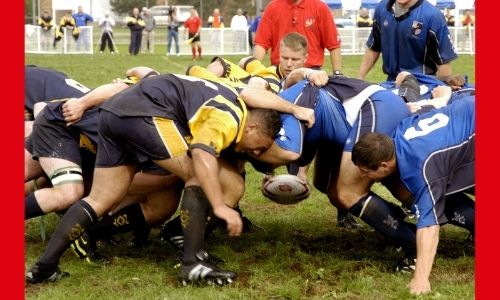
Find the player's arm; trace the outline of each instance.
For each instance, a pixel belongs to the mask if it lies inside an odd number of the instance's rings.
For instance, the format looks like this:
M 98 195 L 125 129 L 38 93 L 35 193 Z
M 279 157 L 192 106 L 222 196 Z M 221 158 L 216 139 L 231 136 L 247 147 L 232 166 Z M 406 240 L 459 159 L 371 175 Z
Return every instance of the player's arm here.
M 265 48 L 257 44 L 255 44 L 254 47 L 253 56 L 257 59 L 261 61 L 263 60 L 267 52 Z
M 38 102 L 34 104 L 33 109 L 33 116 L 36 120 L 36 118 L 40 112 L 44 109 L 47 104 L 46 102 Z
M 380 55 L 380 52 L 375 51 L 369 48 L 367 48 L 363 57 L 358 76 L 358 78 L 364 80 L 364 79 L 368 73 L 373 67 L 377 61 Z
M 419 228 L 416 235 L 417 241 L 417 259 L 415 272 L 412 279 L 408 285 L 411 293 L 417 295 L 429 292 L 431 291 L 431 287 L 429 279 L 439 240 L 439 235 L 440 225 L 433 225 L 427 227 Z
M 341 49 L 339 46 L 338 48 L 336 48 L 329 50 L 330 55 L 330 59 L 333 71 L 340 71 L 342 70 L 342 66 Z
M 447 80 L 452 77 L 452 68 L 451 63 L 445 63 L 447 64 L 438 65 L 437 76 L 438 79 L 443 81 L 444 82 L 448 83 Z
M 260 89 L 246 87 L 240 93 L 241 97 L 247 105 L 253 108 L 257 108 L 270 109 L 275 110 L 282 113 L 292 114 L 298 119 L 306 122 L 307 127 L 312 127 L 314 123 L 314 110 L 309 108 L 301 107 L 289 102 L 274 94 L 268 91 Z
M 79 98 L 72 98 L 67 101 L 63 104 L 62 109 L 63 115 L 69 126 L 79 121 L 83 115 L 85 111 L 102 103 L 114 95 L 128 87 L 126 83 L 120 81 L 116 81 L 118 82 L 102 85 L 95 89 L 90 92 Z
M 299 68 L 290 72 L 290 74 L 285 78 L 284 88 L 287 88 L 304 79 L 309 81 L 313 85 L 320 87 L 325 85 L 328 81 L 328 75 L 325 71 L 321 70 L 317 70 L 306 68 Z
M 129 77 L 134 77 L 140 80 L 146 77 L 157 75 L 161 74 L 160 73 L 154 69 L 144 66 L 139 66 L 127 70 L 126 72 L 126 76 Z
M 237 212 L 226 205 L 224 202 L 221 186 L 218 177 L 219 166 L 216 157 L 210 153 L 200 148 L 192 148 L 191 151 L 193 164 L 195 175 L 207 197 L 215 215 L 227 222 L 227 229 L 230 236 L 240 236 L 243 227 L 241 218 Z

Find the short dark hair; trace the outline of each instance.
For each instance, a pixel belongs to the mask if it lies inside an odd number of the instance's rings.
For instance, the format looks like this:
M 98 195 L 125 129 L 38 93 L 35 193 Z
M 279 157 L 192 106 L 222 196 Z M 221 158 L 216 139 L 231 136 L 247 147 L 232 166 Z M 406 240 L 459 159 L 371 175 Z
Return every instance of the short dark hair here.
M 384 134 L 370 132 L 363 135 L 355 144 L 352 151 L 352 161 L 356 166 L 367 168 L 371 170 L 375 170 L 379 167 L 381 163 L 391 160 L 395 154 L 395 149 L 394 144 L 391 138 Z
M 269 137 L 274 138 L 278 133 L 281 127 L 281 123 L 280 114 L 276 111 L 268 109 L 264 109 L 256 108 L 251 110 L 252 115 L 256 117 L 260 121 L 259 123 L 263 125 L 262 128 L 262 133 Z

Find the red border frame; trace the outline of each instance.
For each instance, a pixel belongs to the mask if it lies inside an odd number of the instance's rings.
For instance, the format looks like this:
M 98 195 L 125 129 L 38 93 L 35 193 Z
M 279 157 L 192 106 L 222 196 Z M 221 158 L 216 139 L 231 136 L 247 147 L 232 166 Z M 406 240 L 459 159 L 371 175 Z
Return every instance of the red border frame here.
M 1 82 L 2 87 L 3 109 L 4 113 L 0 119 L 3 130 L 2 134 L 3 144 L 0 148 L 0 155 L 3 159 L 3 177 L 1 181 L 2 201 L 2 216 L 0 220 L 0 227 L 2 231 L 0 253 L 2 269 L 0 277 L 1 293 L 4 299 L 24 299 L 24 239 L 23 186 L 23 155 L 24 141 L 23 136 L 24 126 L 23 107 L 24 81 L 24 51 L 23 46 L 24 38 L 24 1 L 12 1 L 5 7 L 8 11 L 3 28 L 4 44 L 0 58 L 3 76 Z

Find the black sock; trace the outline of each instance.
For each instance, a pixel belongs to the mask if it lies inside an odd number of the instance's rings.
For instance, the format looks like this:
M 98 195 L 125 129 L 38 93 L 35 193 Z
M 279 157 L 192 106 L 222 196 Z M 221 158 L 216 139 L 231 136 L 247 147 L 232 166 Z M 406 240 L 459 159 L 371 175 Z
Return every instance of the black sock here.
M 45 251 L 38 261 L 37 263 L 41 269 L 46 268 L 49 270 L 54 268 L 58 265 L 60 257 L 73 241 L 77 239 L 88 228 L 97 220 L 97 215 L 89 204 L 83 200 L 80 200 L 69 208 L 61 220 L 50 240 Z
M 99 240 L 99 239 L 111 237 L 116 234 L 126 232 L 143 229 L 148 226 L 145 220 L 140 204 L 136 203 L 137 204 L 132 204 L 121 209 L 113 215 L 106 215 L 102 218 L 89 229 L 89 234 L 93 240 Z
M 448 219 L 449 223 L 466 229 L 473 234 L 475 229 L 475 203 L 472 199 L 462 192 L 458 192 L 450 195 L 447 195 L 445 201 L 446 201 L 445 208 L 445 214 Z
M 179 214 L 178 216 L 171 220 L 167 222 L 162 230 L 163 232 L 163 237 L 168 239 L 169 238 L 175 236 L 182 236 L 183 234 L 181 222 L 181 217 Z
M 36 199 L 35 194 L 36 193 L 32 192 L 25 197 L 25 220 L 43 215 L 45 214 L 40 207 Z
M 184 189 L 181 205 L 181 223 L 183 228 L 184 242 L 184 252 L 182 261 L 186 266 L 197 261 L 196 254 L 198 251 L 202 250 L 208 212 L 210 206 L 205 194 L 200 186 L 189 186 Z
M 378 232 L 394 241 L 397 245 L 402 247 L 406 254 L 416 254 L 416 230 L 414 225 L 404 222 L 405 215 L 401 208 L 384 200 L 371 192 L 366 196 L 361 199 L 351 207 L 350 212 L 354 215 L 359 217 Z

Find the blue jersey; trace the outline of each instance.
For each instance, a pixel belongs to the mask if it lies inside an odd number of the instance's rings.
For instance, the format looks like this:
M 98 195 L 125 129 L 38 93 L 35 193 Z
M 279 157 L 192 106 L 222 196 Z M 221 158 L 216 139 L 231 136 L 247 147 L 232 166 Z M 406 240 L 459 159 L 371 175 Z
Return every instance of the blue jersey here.
M 406 71 L 413 73 L 418 73 L 436 75 L 438 65 L 445 64 L 457 58 L 452 43 L 449 31 L 443 14 L 435 7 L 427 1 L 419 0 L 406 15 L 395 18 L 392 6 L 396 0 L 382 0 L 376 8 L 372 30 L 367 42 L 367 47 L 377 52 L 382 52 L 383 64 L 383 72 L 388 75 L 388 80 L 394 80 L 399 72 Z
M 417 73 L 412 74 L 416 78 L 419 84 L 420 88 L 420 99 L 428 99 L 432 98 L 432 93 L 431 93 L 433 89 L 439 86 L 447 86 L 447 84 L 439 79 L 433 75 L 428 75 Z M 399 88 L 395 88 L 395 81 L 385 81 L 380 83 L 381 86 L 385 88 L 393 91 L 393 93 L 398 94 Z M 476 89 L 472 84 L 468 83 L 468 78 L 464 75 L 466 82 L 463 87 L 459 91 L 453 92 L 460 94 L 466 91 L 471 91 Z
M 474 185 L 475 145 L 475 96 L 469 96 L 444 107 L 419 115 L 414 115 L 403 120 L 398 127 L 395 133 L 394 138 L 398 168 L 402 180 L 414 197 L 413 209 L 417 217 L 417 228 L 446 223 L 448 221 L 444 213 L 445 195 L 470 188 Z
M 275 140 L 275 143 L 282 148 L 291 151 L 301 154 L 303 144 L 313 145 L 319 142 L 329 142 L 341 145 L 344 144 L 351 130 L 351 126 L 347 120 L 345 111 L 342 103 L 344 99 L 352 98 L 360 92 L 370 84 L 364 81 L 342 77 L 330 78 L 328 84 L 321 88 L 310 85 L 307 81 L 302 81 L 281 92 L 280 96 L 290 102 L 306 107 L 313 108 L 315 112 L 315 123 L 312 128 L 307 129 L 296 119 L 292 116 L 288 115 L 282 115 L 282 129 L 279 135 Z
M 87 22 L 92 22 L 94 21 L 92 17 L 88 14 L 81 12 L 83 13 L 77 13 L 73 14 L 73 18 L 75 19 L 75 23 L 77 27 L 84 26 L 88 25 L 87 24 Z
M 89 91 L 89 88 L 70 78 L 66 74 L 52 69 L 34 66 L 25 66 L 25 112 L 31 116 L 27 118 L 32 120 L 33 108 L 35 103 L 64 98 L 79 98 Z

